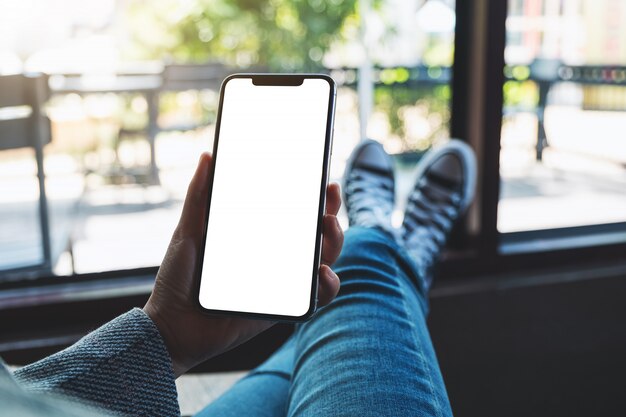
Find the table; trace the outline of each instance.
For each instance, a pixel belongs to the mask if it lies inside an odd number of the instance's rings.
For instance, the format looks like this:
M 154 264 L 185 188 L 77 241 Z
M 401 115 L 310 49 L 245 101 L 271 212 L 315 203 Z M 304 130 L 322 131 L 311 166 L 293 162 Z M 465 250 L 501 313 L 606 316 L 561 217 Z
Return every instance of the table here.
M 150 151 L 150 182 L 155 185 L 160 184 L 155 152 L 155 140 L 159 130 L 157 122 L 159 110 L 159 93 L 163 84 L 163 79 L 161 72 L 153 73 L 120 74 L 95 76 L 87 76 L 80 74 L 63 74 L 51 75 L 50 80 L 51 94 L 77 94 L 82 95 L 112 93 L 124 94 L 129 93 L 141 94 L 145 97 L 148 108 L 148 122 L 146 135 L 149 143 Z

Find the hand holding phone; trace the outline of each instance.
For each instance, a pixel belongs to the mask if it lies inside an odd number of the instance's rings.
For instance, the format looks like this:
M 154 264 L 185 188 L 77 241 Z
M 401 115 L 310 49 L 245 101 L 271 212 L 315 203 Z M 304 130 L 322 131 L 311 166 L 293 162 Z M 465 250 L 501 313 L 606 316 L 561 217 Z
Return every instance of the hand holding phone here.
M 270 327 L 275 322 L 234 317 L 209 317 L 202 314 L 197 307 L 197 289 L 195 285 L 196 266 L 199 260 L 207 207 L 206 197 L 211 181 L 210 175 L 213 161 L 210 155 L 203 153 L 188 190 L 180 220 L 171 240 L 164 259 L 158 272 L 154 288 L 144 310 L 158 328 L 171 357 L 175 375 L 179 376 L 196 365 L 210 358 L 236 346 Z M 339 289 L 339 280 L 329 266 L 334 263 L 340 253 L 343 241 L 343 234 L 336 217 L 341 201 L 338 184 L 331 184 L 326 191 L 326 213 L 323 219 L 323 236 L 322 263 L 319 274 L 320 279 L 318 292 L 319 304 L 324 305 L 330 302 L 336 295 Z M 283 254 L 277 253 L 269 265 L 279 269 Z M 288 192 L 276 184 L 272 184 L 271 188 L 277 192 Z
M 209 314 L 226 314 L 274 320 L 300 321 L 308 319 L 315 311 L 322 238 L 322 223 L 332 140 L 336 88 L 332 78 L 321 74 L 234 74 L 222 83 L 213 150 L 214 161 L 212 182 L 208 194 L 208 212 L 202 259 L 198 269 L 198 306 Z M 278 252 L 280 264 L 274 263 Z

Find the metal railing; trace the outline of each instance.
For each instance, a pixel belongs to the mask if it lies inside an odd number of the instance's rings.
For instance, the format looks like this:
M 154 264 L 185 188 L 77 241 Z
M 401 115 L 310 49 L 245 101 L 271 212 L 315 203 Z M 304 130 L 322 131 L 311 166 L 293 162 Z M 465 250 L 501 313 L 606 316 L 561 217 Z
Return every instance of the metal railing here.
M 538 86 L 538 97 L 534 108 L 510 106 L 507 113 L 527 112 L 532 111 L 537 117 L 536 160 L 542 160 L 543 151 L 548 145 L 544 124 L 545 110 L 554 87 L 562 83 L 572 83 L 592 89 L 594 93 L 584 98 L 581 104 L 583 110 L 626 111 L 626 90 L 619 87 L 626 87 L 626 66 L 578 66 L 568 65 L 556 60 L 537 59 L 530 64 L 516 65 L 507 65 L 504 69 L 505 80 L 516 82 L 532 81 Z M 432 67 L 421 65 L 412 67 L 375 68 L 373 72 L 374 86 L 407 87 L 447 85 L 451 82 L 453 76 L 451 67 Z M 354 68 L 329 69 L 330 74 L 341 85 L 352 87 L 356 85 L 358 78 L 358 70 Z M 601 87 L 618 87 L 617 89 L 608 89 L 602 92 Z

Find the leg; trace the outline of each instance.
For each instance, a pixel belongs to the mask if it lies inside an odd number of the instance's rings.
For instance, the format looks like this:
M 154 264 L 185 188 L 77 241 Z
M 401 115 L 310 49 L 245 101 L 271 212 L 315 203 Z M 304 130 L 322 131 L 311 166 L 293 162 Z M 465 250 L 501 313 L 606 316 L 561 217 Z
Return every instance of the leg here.
M 238 417 L 242 416 L 259 417 L 281 417 L 286 414 L 288 394 L 291 376 L 293 370 L 295 341 L 292 337 L 264 363 L 247 375 L 221 396 L 196 415 L 198 417 L 208 417 L 212 416 L 221 417 Z
M 475 178 L 473 155 L 468 147 L 455 141 L 436 152 L 431 152 L 421 165 L 420 175 L 409 202 L 402 229 L 397 234 L 391 226 L 390 217 L 394 201 L 394 182 L 391 162 L 378 143 L 366 140 L 357 148 L 348 164 L 344 196 L 352 228 L 347 233 L 343 254 L 334 267 L 342 279 L 342 289 L 337 299 L 300 328 L 287 344 L 265 363 L 199 415 L 253 415 L 334 416 L 424 415 L 451 416 L 450 406 L 425 321 L 427 310 L 426 295 L 432 281 L 432 267 L 456 218 L 467 206 L 472 197 Z
M 431 151 L 420 163 L 419 175 L 408 204 L 401 230 L 397 233 L 391 226 L 390 218 L 395 199 L 393 164 L 380 145 L 372 141 L 364 141 L 355 150 L 348 164 L 345 176 L 344 197 L 351 227 L 346 236 L 343 253 L 334 267 L 342 282 L 342 288 L 336 300 L 318 313 L 312 321 L 301 326 L 296 334 L 295 367 L 290 391 L 288 416 L 378 416 L 382 415 L 405 416 L 452 416 L 444 384 L 426 325 L 427 293 L 432 281 L 432 268 L 456 219 L 467 207 L 472 198 L 475 180 L 475 162 L 471 149 L 458 141 L 451 141 L 439 150 Z
M 427 307 L 423 292 L 417 289 L 419 278 L 415 274 L 410 261 L 389 235 L 377 229 L 354 228 L 347 231 L 343 254 L 334 268 L 342 279 L 342 289 L 337 299 L 318 313 L 312 321 L 301 326 L 296 336 L 296 363 L 289 398 L 289 416 L 343 416 L 419 415 L 446 416 L 451 415 L 449 403 L 425 321 Z

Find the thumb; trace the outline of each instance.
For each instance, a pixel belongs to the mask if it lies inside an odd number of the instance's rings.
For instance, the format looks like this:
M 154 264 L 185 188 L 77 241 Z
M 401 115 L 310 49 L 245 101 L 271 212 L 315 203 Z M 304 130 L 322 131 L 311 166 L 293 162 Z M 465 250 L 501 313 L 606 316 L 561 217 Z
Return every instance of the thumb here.
M 202 233 L 202 227 L 207 209 L 207 197 L 210 181 L 211 170 L 213 162 L 212 156 L 208 153 L 202 153 L 195 172 L 189 185 L 177 231 L 181 238 L 188 237 L 199 237 Z

